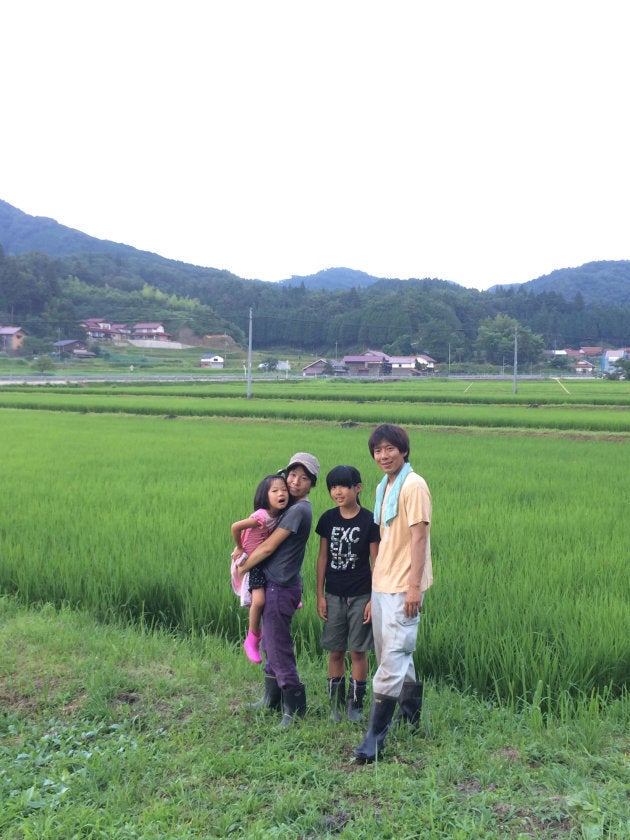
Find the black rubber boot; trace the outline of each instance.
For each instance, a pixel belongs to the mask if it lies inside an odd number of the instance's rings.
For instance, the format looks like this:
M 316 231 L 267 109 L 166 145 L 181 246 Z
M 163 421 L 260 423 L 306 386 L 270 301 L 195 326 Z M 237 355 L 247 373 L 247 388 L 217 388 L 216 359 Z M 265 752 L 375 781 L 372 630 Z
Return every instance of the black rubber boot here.
M 281 707 L 281 690 L 274 676 L 265 675 L 265 683 L 263 697 L 258 701 L 251 704 L 247 704 L 246 708 L 254 710 L 279 710 Z
M 352 751 L 358 763 L 369 763 L 374 761 L 379 754 L 383 752 L 385 739 L 390 726 L 397 702 L 397 698 L 374 693 L 371 708 L 368 729 L 362 743 Z
M 329 720 L 334 723 L 338 723 L 342 721 L 346 695 L 346 688 L 345 677 L 328 678 L 328 692 L 331 706 L 331 710 Z
M 415 729 L 419 726 L 422 706 L 423 690 L 423 683 L 420 681 L 416 682 L 405 682 L 402 689 L 398 700 L 399 704 L 399 709 L 396 720 L 402 723 L 407 723 Z
M 297 717 L 304 717 L 306 712 L 306 698 L 305 687 L 302 683 L 295 686 L 290 686 L 282 689 L 282 696 L 283 716 L 280 725 L 282 727 L 287 727 L 291 725 Z
M 363 713 L 364 698 L 366 693 L 366 682 L 357 681 L 351 678 L 349 682 L 349 688 L 346 706 L 346 715 L 348 719 L 354 722 L 358 722 L 361 718 Z

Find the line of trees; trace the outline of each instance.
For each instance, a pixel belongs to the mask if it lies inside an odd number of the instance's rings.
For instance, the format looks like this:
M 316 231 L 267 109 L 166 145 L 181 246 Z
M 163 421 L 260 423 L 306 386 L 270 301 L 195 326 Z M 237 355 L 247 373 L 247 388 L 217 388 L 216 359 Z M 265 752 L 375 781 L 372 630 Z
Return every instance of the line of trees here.
M 570 301 L 553 292 L 533 293 L 511 287 L 485 293 L 438 280 L 382 280 L 367 288 L 325 291 L 245 280 L 223 272 L 145 256 L 77 255 L 54 259 L 41 254 L 5 255 L 0 247 L 0 324 L 24 327 L 31 341 L 78 337 L 79 321 L 88 317 L 106 317 L 124 323 L 160 320 L 174 337 L 183 329 L 200 336 L 210 333 L 228 333 L 242 348 L 246 346 L 250 306 L 253 311 L 253 340 L 257 349 L 291 350 L 317 356 L 340 356 L 367 348 L 378 349 L 392 355 L 426 353 L 440 362 L 472 360 L 495 365 L 511 362 L 514 331 L 518 327 L 519 362 L 534 363 L 543 350 L 594 344 L 612 347 L 629 345 L 630 307 L 606 303 L 585 304 L 579 293 Z

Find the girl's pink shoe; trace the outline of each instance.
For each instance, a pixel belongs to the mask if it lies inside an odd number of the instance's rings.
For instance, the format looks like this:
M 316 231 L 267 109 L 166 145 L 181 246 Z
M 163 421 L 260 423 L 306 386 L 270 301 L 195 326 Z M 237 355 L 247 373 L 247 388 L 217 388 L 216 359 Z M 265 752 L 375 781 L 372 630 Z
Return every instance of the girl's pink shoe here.
M 297 609 L 302 609 L 303 605 L 301 601 L 298 604 Z
M 249 630 L 243 646 L 249 660 L 255 663 L 259 664 L 263 661 L 259 651 L 259 647 L 263 633 L 257 635 L 250 630 Z

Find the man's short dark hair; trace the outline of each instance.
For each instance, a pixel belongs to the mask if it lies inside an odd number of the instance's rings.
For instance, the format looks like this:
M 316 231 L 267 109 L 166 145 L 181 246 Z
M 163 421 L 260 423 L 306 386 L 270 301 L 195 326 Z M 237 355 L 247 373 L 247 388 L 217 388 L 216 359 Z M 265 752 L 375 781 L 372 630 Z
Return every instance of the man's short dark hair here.
M 381 424 L 371 433 L 368 443 L 370 453 L 374 458 L 374 449 L 384 441 L 396 447 L 402 453 L 406 453 L 404 459 L 407 463 L 409 459 L 410 447 L 410 442 L 408 434 L 404 429 L 398 426 L 389 424 Z

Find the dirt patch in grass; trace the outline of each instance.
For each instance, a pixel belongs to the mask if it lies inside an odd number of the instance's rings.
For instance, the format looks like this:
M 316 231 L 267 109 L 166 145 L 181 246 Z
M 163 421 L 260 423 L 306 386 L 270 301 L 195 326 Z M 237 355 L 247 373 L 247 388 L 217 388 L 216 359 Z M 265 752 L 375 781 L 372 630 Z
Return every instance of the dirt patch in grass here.
M 18 690 L 11 686 L 7 678 L 0 678 L 0 705 L 6 712 L 23 713 L 35 713 L 38 709 L 40 705 L 40 699 L 35 693 L 25 693 Z
M 542 837 L 551 838 L 563 838 L 571 835 L 572 830 L 576 828 L 576 824 L 566 816 L 555 818 L 542 819 L 530 810 L 523 808 L 516 808 L 510 803 L 495 803 L 492 807 L 502 831 L 502 837 L 519 837 L 528 836 L 536 838 Z

